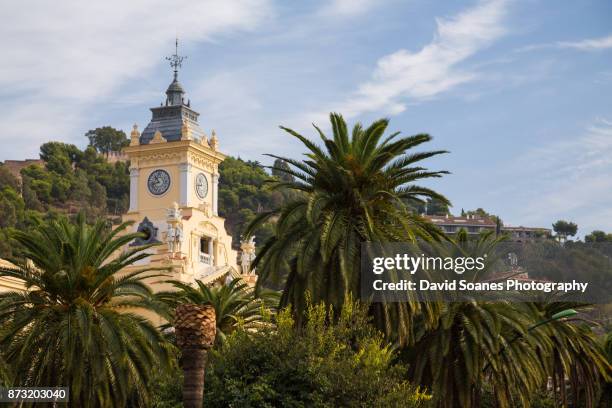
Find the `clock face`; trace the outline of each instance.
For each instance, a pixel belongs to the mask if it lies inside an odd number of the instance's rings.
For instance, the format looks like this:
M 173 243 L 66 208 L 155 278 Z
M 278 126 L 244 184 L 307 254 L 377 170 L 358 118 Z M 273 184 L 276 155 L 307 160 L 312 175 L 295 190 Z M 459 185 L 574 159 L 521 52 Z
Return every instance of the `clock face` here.
M 164 170 L 159 169 L 152 172 L 149 176 L 147 185 L 149 190 L 151 194 L 156 195 L 161 195 L 165 193 L 169 189 L 170 185 L 170 177 L 168 173 Z
M 200 173 L 196 176 L 195 183 L 195 188 L 197 196 L 201 199 L 203 199 L 207 196 L 208 190 L 208 181 L 204 173 Z

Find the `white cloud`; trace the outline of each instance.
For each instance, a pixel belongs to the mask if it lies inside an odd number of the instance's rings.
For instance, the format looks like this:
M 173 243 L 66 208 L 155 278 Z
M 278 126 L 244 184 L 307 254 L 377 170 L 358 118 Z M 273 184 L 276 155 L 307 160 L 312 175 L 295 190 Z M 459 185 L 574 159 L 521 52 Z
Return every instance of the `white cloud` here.
M 450 18 L 438 18 L 436 31 L 433 40 L 416 53 L 402 49 L 379 59 L 371 80 L 360 85 L 355 93 L 345 101 L 332 106 L 332 110 L 341 112 L 348 117 L 355 117 L 367 112 L 383 111 L 392 114 L 402 112 L 405 108 L 406 100 L 418 101 L 433 97 L 466 82 L 475 80 L 479 74 L 460 69 L 456 66 L 466 60 L 495 41 L 506 32 L 502 20 L 506 14 L 507 4 L 505 0 L 479 1 L 476 6 Z M 320 113 L 314 113 L 307 119 L 320 120 L 324 115 Z
M 39 143 L 51 137 L 63 137 L 56 133 L 74 131 L 81 112 L 115 94 L 130 78 L 143 77 L 150 70 L 162 62 L 161 56 L 171 49 L 171 43 L 176 35 L 186 43 L 209 40 L 221 35 L 255 28 L 272 13 L 271 0 L 257 0 L 149 1 L 141 0 L 131 1 L 110 0 L 103 2 L 64 1 L 60 2 L 31 1 L 1 2 L 0 13 L 5 17 L 0 28 L 0 47 L 4 64 L 0 65 L 0 93 L 4 101 L 12 101 L 0 113 L 0 141 L 26 131 L 32 140 L 10 139 L 29 156 L 36 154 Z
M 524 222 L 541 222 L 541 220 L 572 219 L 582 226 L 581 235 L 595 229 L 612 230 L 612 219 L 600 215 L 609 212 L 609 204 L 612 200 L 612 140 L 612 121 L 600 117 L 586 128 L 581 136 L 569 139 L 557 139 L 552 143 L 535 147 L 514 161 L 512 168 L 514 181 L 511 189 L 504 192 L 507 198 L 521 203 L 516 218 Z
M 382 0 L 333 0 L 326 4 L 326 6 L 321 9 L 321 14 L 325 16 L 333 17 L 342 16 L 349 17 L 362 14 L 368 11 L 376 5 L 378 5 L 384 1 Z
M 579 50 L 584 51 L 594 51 L 599 50 L 608 49 L 612 48 L 612 35 L 607 35 L 609 36 L 599 38 L 580 40 L 582 41 L 568 42 L 558 42 L 557 46 L 561 48 L 570 48 Z
M 612 34 L 607 36 L 598 38 L 587 39 L 576 41 L 559 41 L 554 43 L 536 44 L 528 45 L 517 49 L 516 52 L 526 52 L 545 49 L 573 49 L 581 51 L 598 51 L 612 48 Z

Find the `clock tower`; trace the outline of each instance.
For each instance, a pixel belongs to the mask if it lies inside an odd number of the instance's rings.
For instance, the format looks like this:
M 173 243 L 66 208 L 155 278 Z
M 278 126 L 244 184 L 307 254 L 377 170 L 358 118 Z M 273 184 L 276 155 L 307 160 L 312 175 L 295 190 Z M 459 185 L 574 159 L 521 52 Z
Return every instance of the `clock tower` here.
M 232 241 L 224 226 L 224 219 L 218 215 L 218 198 L 219 164 L 226 158 L 219 150 L 219 142 L 214 130 L 208 138 L 198 122 L 199 115 L 185 98 L 185 92 L 178 79 L 178 71 L 183 59 L 176 54 L 169 58 L 174 69 L 173 80 L 167 89 L 165 103 L 151 109 L 152 118 L 141 134 L 135 124 L 131 133 L 130 145 L 123 150 L 130 160 L 130 193 L 129 212 L 123 216 L 125 221 L 134 221 L 134 229 L 145 233 L 146 237 L 131 245 L 154 243 L 163 244 L 150 248 L 151 256 L 143 261 L 143 265 L 171 267 L 171 279 L 192 283 L 197 279 L 209 283 L 226 280 L 229 276 L 240 277 L 236 251 L 232 250 Z M 169 290 L 166 284 L 156 283 L 154 290 Z M 245 280 L 253 281 L 254 276 Z

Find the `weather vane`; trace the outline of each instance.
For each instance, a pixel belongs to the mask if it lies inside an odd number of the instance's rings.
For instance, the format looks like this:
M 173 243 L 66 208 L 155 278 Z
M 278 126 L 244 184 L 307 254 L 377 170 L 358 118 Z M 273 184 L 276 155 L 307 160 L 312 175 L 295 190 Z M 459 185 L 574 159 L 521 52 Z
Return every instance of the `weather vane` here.
M 182 63 L 185 58 L 188 58 L 185 56 L 179 56 L 178 53 L 178 38 L 176 38 L 175 45 L 175 54 L 174 54 L 169 57 L 164 57 L 167 59 L 166 60 L 170 61 L 170 66 L 173 68 L 174 72 L 174 78 L 176 81 L 177 77 L 178 69 L 182 67 Z

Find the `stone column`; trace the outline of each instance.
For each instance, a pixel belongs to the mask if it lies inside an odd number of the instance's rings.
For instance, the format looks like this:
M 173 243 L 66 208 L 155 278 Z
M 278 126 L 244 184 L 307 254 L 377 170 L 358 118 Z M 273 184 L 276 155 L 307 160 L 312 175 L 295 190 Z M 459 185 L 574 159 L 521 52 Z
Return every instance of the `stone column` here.
M 184 207 L 188 206 L 189 202 L 189 195 L 193 186 L 192 187 L 191 169 L 192 165 L 188 163 L 184 163 L 179 165 L 179 169 L 180 175 L 179 179 L 180 181 L 180 206 Z
M 130 191 L 129 212 L 137 211 L 138 207 L 138 186 L 139 168 L 130 168 Z
M 219 175 L 217 174 L 213 174 L 212 177 L 212 211 L 214 216 L 218 216 L 218 187 Z
M 214 266 L 214 257 L 213 248 L 214 250 L 213 243 L 213 239 L 212 237 L 208 239 L 208 253 L 210 257 L 211 261 L 211 266 Z

